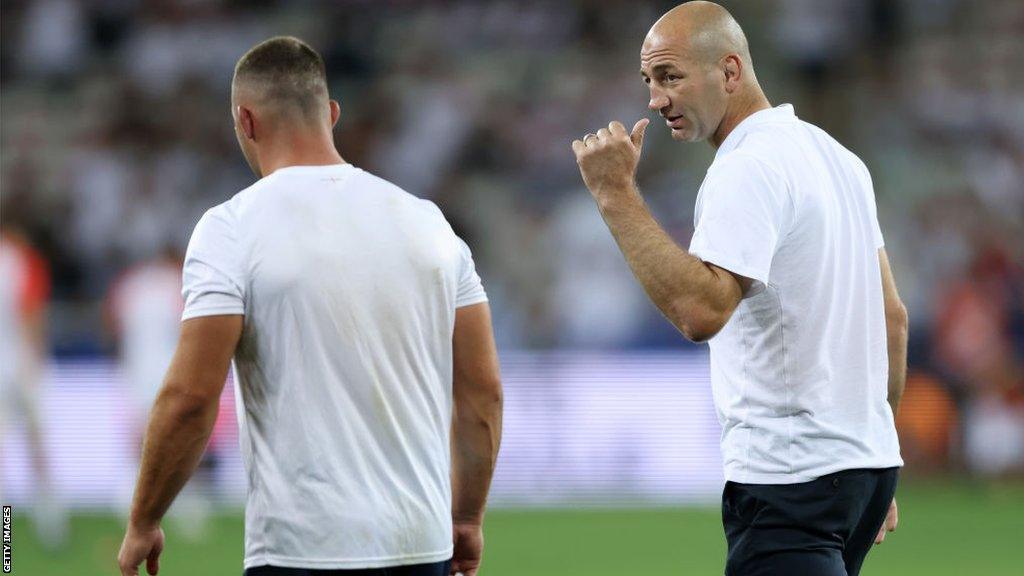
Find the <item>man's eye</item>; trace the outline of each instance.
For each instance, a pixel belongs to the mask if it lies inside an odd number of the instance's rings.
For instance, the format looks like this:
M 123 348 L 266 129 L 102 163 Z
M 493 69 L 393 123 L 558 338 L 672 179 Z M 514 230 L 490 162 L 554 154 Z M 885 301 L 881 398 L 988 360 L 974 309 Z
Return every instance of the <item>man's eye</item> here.
M 669 74 L 665 76 L 665 80 L 669 82 L 672 82 L 677 80 L 681 78 L 680 77 L 675 75 Z

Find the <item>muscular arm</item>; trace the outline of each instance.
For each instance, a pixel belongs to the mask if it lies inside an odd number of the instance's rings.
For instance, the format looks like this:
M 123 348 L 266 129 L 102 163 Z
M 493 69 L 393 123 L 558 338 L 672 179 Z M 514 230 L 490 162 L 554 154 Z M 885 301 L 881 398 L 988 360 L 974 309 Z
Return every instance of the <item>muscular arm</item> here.
M 452 487 L 453 550 L 452 571 L 470 576 L 476 575 L 482 561 L 483 545 L 482 525 L 487 496 L 499 448 L 502 423 L 502 392 L 495 344 L 493 338 L 489 307 L 486 303 L 457 308 L 453 340 L 453 396 L 454 402 L 451 435 L 452 467 L 451 471 Z
M 632 271 L 650 298 L 669 321 L 689 339 L 696 342 L 704 341 L 715 335 L 726 323 L 750 285 L 751 281 L 693 256 L 678 246 L 653 217 L 634 186 L 603 194 L 598 204 L 602 215 Z
M 895 417 L 905 386 L 907 367 L 908 317 L 905 307 L 900 299 L 887 256 L 884 248 L 878 251 L 883 291 L 887 336 L 888 362 L 888 401 Z
M 653 218 L 635 185 L 635 173 L 648 120 L 643 119 L 634 126 L 632 133 L 627 133 L 621 123 L 613 122 L 590 137 L 574 141 L 572 146 L 585 183 L 597 203 L 603 217 L 633 272 L 650 298 L 671 323 L 692 341 L 704 341 L 715 335 L 726 323 L 750 285 L 750 280 L 700 260 L 678 246 Z
M 151 411 L 146 433 L 140 470 L 130 516 L 130 524 L 145 529 L 158 525 L 165 512 L 194 471 L 206 446 L 217 416 L 219 400 L 231 360 L 242 331 L 242 315 L 198 317 L 183 322 L 179 343 L 164 383 Z
M 454 409 L 451 440 L 452 456 L 453 518 L 457 523 L 481 524 L 491 479 L 495 465 L 501 437 L 503 398 L 496 349 L 493 337 L 489 307 L 486 302 L 457 309 L 453 341 L 453 391 Z

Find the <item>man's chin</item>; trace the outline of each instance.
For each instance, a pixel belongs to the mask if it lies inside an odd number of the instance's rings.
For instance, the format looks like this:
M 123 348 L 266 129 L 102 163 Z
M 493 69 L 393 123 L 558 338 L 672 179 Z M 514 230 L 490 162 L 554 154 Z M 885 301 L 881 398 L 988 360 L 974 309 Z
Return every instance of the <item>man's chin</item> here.
M 680 129 L 670 128 L 671 136 L 674 140 L 682 142 L 696 142 L 697 140 L 695 133 L 693 131 L 685 129 Z

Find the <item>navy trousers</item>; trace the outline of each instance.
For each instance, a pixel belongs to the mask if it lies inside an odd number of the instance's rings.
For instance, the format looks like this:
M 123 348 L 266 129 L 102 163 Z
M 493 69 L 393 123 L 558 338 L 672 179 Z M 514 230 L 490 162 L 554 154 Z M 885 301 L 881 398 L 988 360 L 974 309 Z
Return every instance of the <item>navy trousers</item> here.
M 830 474 L 806 483 L 783 485 L 741 484 L 727 481 L 723 494 L 722 515 L 728 546 L 725 574 L 731 576 L 857 576 L 889 509 L 896 488 L 898 468 L 883 469 L 853 469 Z

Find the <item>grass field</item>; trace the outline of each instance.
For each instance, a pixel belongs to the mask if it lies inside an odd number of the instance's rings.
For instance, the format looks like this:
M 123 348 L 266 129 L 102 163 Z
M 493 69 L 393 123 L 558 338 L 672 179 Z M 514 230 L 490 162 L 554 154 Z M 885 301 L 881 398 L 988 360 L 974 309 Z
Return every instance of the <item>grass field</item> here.
M 721 575 L 725 548 L 717 509 L 711 508 L 639 510 L 493 510 L 487 517 L 484 576 L 613 575 Z M 920 484 L 900 487 L 901 528 L 869 556 L 862 575 L 869 576 L 1020 574 L 1022 533 L 1024 529 L 1024 486 L 993 488 L 974 487 L 960 483 Z M 56 554 L 43 551 L 23 516 L 14 518 L 13 574 L 29 576 L 71 575 L 84 576 L 117 574 L 114 558 L 122 535 L 120 522 L 115 516 L 92 515 L 74 517 L 70 547 Z M 207 537 L 200 542 L 188 542 L 169 528 L 160 574 L 193 576 L 241 574 L 242 520 L 239 514 L 218 516 Z

